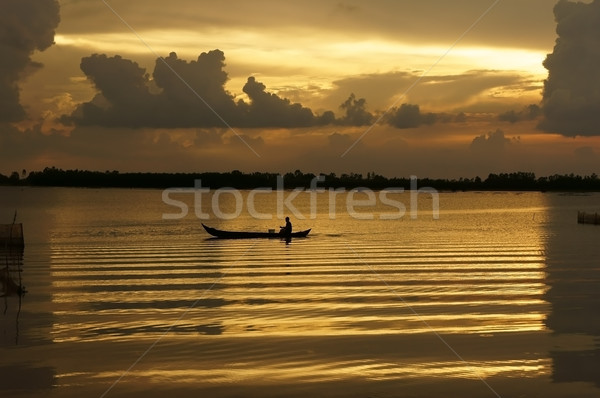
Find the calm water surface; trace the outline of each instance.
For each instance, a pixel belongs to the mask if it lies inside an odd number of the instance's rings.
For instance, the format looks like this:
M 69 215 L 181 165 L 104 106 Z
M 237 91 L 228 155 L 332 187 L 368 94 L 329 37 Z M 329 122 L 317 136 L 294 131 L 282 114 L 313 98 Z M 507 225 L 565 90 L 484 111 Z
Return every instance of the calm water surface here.
M 179 196 L 190 208 L 187 218 L 163 220 L 163 214 L 178 213 L 178 208 L 164 204 L 158 190 L 110 190 L 0 187 L 0 222 L 11 222 L 15 208 L 25 230 L 22 281 L 28 291 L 20 301 L 18 295 L 1 296 L 0 329 L 0 396 L 13 397 L 158 397 L 309 396 L 332 397 L 600 397 L 600 226 L 576 225 L 576 210 L 600 211 L 600 194 L 581 195 L 550 193 L 440 193 L 440 219 L 432 219 L 432 195 L 419 194 L 417 219 L 381 220 L 380 216 L 398 210 L 390 207 L 362 208 L 362 217 L 374 210 L 372 221 L 348 216 L 343 194 L 333 206 L 324 194 L 317 199 L 315 219 L 292 219 L 295 230 L 313 228 L 308 239 L 226 241 L 209 239 L 194 214 L 194 198 Z M 224 229 L 266 230 L 283 224 L 283 220 L 256 220 L 245 212 L 230 221 L 213 218 L 204 223 Z M 277 208 L 276 193 L 257 195 L 256 209 L 265 215 Z M 304 216 L 310 217 L 310 199 L 303 193 L 292 202 Z M 235 211 L 232 195 L 221 196 L 223 212 Z M 396 197 L 410 209 L 409 194 Z M 201 211 L 209 211 L 211 199 L 207 196 Z

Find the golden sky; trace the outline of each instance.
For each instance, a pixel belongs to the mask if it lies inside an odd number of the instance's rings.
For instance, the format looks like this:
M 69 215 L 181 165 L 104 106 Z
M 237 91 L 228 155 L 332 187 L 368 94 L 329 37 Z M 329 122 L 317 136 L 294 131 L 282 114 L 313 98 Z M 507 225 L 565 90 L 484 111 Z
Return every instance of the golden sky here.
M 0 72 L 9 77 L 7 115 L 0 114 L 0 173 L 7 174 L 14 170 L 36 170 L 49 167 L 131 171 L 243 171 L 374 172 L 390 176 L 469 177 L 497 172 L 532 171 L 539 175 L 597 172 L 600 165 L 600 131 L 593 111 L 600 101 L 595 95 L 598 39 L 594 32 L 566 28 L 600 25 L 600 1 L 574 3 L 543 0 L 302 1 L 239 1 L 143 0 L 9 0 L 9 12 L 2 18 L 10 28 L 1 42 L 14 48 L 15 54 L 29 56 L 31 61 L 18 67 L 0 59 Z M 558 20 L 564 21 L 563 46 L 555 49 Z M 576 59 L 568 57 L 579 42 L 590 50 Z M 19 15 L 20 8 L 40 9 L 28 16 L 34 23 Z M 555 51 L 549 70 L 542 63 Z M 48 17 L 54 7 L 61 22 Z M 544 79 L 553 76 L 544 94 Z M 19 94 L 15 103 L 14 86 Z

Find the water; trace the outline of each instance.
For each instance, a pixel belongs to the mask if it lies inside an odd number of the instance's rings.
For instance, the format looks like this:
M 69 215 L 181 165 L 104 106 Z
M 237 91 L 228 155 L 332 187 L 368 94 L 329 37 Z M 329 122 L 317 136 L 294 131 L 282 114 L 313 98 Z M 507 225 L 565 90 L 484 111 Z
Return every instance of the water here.
M 568 195 L 553 193 L 440 193 L 438 219 L 433 218 L 434 199 L 428 194 L 419 194 L 416 220 L 410 218 L 410 195 L 397 195 L 408 211 L 400 220 L 382 220 L 379 216 L 399 210 L 380 204 L 358 207 L 358 216 L 374 218 L 366 221 L 349 215 L 343 193 L 332 206 L 329 195 L 321 193 L 311 209 L 309 194 L 300 194 L 292 203 L 306 219 L 292 218 L 295 230 L 313 228 L 308 239 L 223 241 L 208 239 L 194 213 L 196 204 L 189 193 L 172 196 L 185 202 L 190 210 L 184 219 L 163 219 L 163 214 L 177 214 L 179 209 L 162 202 L 161 191 L 1 187 L 0 192 L 0 218 L 10 223 L 15 207 L 25 230 L 22 282 L 28 291 L 22 299 L 14 295 L 1 298 L 4 311 L 0 315 L 0 395 L 18 397 L 113 397 L 212 396 L 428 397 L 451 396 L 474 397 L 597 397 L 600 393 L 600 244 L 600 227 L 576 224 L 576 210 L 598 211 L 600 194 Z M 245 191 L 243 211 L 235 220 L 204 220 L 209 225 L 225 229 L 267 230 L 284 224 L 281 219 L 261 220 L 249 216 Z M 277 212 L 276 193 L 257 194 L 255 208 L 263 215 Z M 237 206 L 232 195 L 221 195 L 220 211 L 233 215 Z M 200 210 L 211 211 L 211 196 L 207 193 Z

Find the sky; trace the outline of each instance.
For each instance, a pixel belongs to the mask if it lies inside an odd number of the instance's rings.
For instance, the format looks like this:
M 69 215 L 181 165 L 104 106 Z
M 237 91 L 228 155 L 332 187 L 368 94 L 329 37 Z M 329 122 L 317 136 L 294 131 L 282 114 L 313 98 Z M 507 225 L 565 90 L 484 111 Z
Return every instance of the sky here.
M 562 0 L 401 0 L 211 1 L 183 0 L 1 0 L 0 9 L 0 133 L 0 174 L 56 167 L 68 169 L 169 172 L 240 171 L 336 173 L 374 173 L 402 177 L 413 175 L 432 178 L 485 177 L 490 173 L 529 171 L 539 176 L 570 173 L 588 175 L 600 171 L 600 0 L 578 2 Z

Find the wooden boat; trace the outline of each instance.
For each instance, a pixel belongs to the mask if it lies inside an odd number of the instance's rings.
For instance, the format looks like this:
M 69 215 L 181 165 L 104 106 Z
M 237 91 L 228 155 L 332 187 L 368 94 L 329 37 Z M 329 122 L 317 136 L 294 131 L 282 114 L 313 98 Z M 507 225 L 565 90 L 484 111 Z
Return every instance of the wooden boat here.
M 276 232 L 256 232 L 234 231 L 225 231 L 212 228 L 202 224 L 202 225 L 207 232 L 215 237 L 225 239 L 240 239 L 263 238 L 280 238 L 282 239 L 290 237 L 295 238 L 302 238 L 307 236 L 311 230 L 311 229 L 296 232 L 292 232 L 291 236 L 286 236 Z

